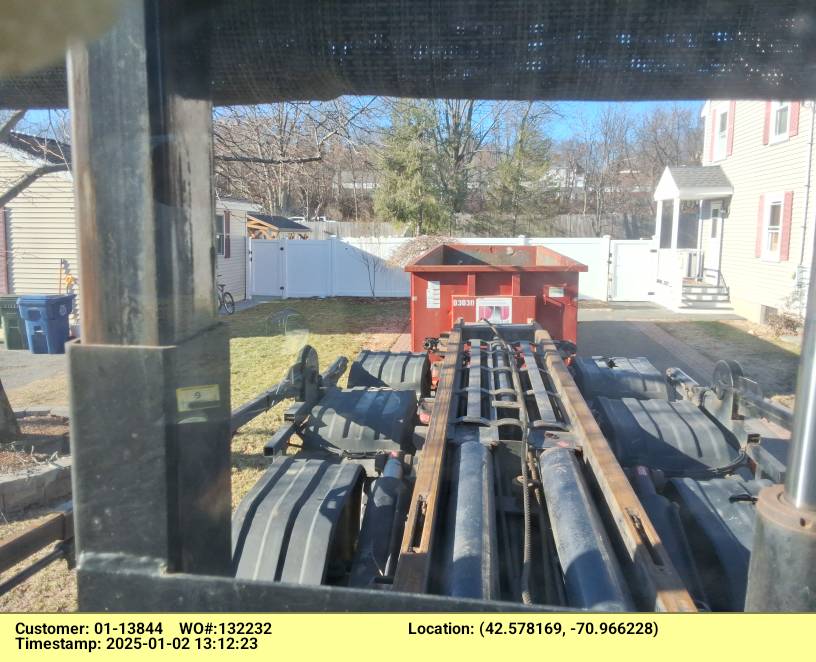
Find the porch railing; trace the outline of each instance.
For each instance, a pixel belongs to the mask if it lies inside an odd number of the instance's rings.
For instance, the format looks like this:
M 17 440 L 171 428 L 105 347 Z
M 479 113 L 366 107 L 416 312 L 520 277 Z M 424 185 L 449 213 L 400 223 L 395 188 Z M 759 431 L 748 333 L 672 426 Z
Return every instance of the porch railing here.
M 703 251 L 696 249 L 659 249 L 658 254 L 658 279 L 666 284 L 674 282 L 678 276 L 682 278 L 702 278 L 704 266 Z
M 702 250 L 694 249 L 677 249 L 680 264 L 680 268 L 684 278 L 698 279 L 702 279 L 704 264 L 704 254 Z

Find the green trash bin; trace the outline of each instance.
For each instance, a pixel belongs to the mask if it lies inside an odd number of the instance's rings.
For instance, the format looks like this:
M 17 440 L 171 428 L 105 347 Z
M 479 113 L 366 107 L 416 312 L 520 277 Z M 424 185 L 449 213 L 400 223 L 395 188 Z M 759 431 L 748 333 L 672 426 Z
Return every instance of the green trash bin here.
M 5 348 L 11 350 L 24 350 L 28 349 L 27 335 L 25 331 L 24 324 L 20 317 L 17 305 L 19 295 L 15 294 L 9 295 L 0 295 L 0 319 L 1 319 L 5 337 Z

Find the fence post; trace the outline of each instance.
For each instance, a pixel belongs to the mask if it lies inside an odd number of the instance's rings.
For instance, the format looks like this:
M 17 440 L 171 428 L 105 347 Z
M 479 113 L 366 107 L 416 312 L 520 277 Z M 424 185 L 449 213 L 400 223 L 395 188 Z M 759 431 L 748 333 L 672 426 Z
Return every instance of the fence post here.
M 614 277 L 612 265 L 611 236 L 607 234 L 601 237 L 601 241 L 602 255 L 606 256 L 606 267 L 607 275 L 606 282 L 607 284 L 605 301 L 608 302 L 610 298 L 610 288 Z
M 252 240 L 245 228 L 245 240 L 246 244 L 245 249 L 245 281 L 246 285 L 245 290 L 245 295 L 246 299 L 252 299 L 254 292 L 252 249 Z
M 337 239 L 334 235 L 329 238 L 329 287 L 328 296 L 332 297 L 335 296 L 335 280 L 337 276 L 336 269 L 337 261 L 335 252 L 337 247 L 336 244 Z
M 288 239 L 284 236 L 279 239 L 280 243 L 280 249 L 279 254 L 281 257 L 279 263 L 280 275 L 283 288 L 282 292 L 283 292 L 282 296 L 283 300 L 288 298 L 288 249 Z

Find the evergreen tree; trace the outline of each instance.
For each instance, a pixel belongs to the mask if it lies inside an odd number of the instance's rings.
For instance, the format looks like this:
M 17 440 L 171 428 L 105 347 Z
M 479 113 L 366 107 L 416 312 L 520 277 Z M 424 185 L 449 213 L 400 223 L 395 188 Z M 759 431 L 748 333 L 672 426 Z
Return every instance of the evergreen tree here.
M 391 124 L 379 157 L 380 180 L 374 196 L 374 205 L 376 213 L 386 220 L 411 226 L 415 234 L 433 233 L 439 229 L 445 216 L 441 207 L 437 188 L 435 184 L 433 144 L 431 140 L 434 118 L 428 111 L 426 103 L 400 100 L 394 104 L 391 114 Z

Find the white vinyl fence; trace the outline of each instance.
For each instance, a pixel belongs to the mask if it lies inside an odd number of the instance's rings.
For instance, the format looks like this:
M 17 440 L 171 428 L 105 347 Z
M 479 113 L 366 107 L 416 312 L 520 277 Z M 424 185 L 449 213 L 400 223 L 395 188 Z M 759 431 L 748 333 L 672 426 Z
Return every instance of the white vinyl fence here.
M 394 237 L 384 238 L 369 237 L 319 240 L 251 240 L 250 245 L 250 288 L 253 295 L 280 296 L 285 298 L 347 296 L 406 297 L 410 295 L 409 277 L 402 269 L 391 267 L 386 261 L 396 249 L 411 239 Z M 457 243 L 493 245 L 529 244 L 545 246 L 588 266 L 588 271 L 580 274 L 579 285 L 580 298 L 608 301 L 610 290 L 610 278 L 615 279 L 614 269 L 610 271 L 610 259 L 616 242 L 606 236 L 599 238 L 456 238 Z M 643 241 L 641 251 L 645 256 L 651 247 L 651 242 Z M 613 281 L 612 293 L 616 292 Z M 635 255 L 626 255 L 635 260 Z

